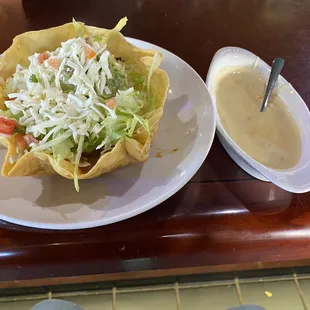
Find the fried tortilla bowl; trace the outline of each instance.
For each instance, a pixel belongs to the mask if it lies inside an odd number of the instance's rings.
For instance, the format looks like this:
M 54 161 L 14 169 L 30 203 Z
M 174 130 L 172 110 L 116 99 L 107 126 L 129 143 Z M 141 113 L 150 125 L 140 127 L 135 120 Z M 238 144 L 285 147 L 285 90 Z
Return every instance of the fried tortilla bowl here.
M 79 23 L 84 29 L 86 36 L 107 36 L 107 49 L 116 57 L 121 57 L 124 62 L 134 67 L 136 71 L 147 78 L 150 70 L 154 70 L 152 74 L 149 86 L 152 93 L 156 100 L 156 110 L 152 111 L 149 120 L 149 131 L 141 127 L 136 129 L 135 134 L 131 137 L 121 138 L 116 144 L 111 151 L 90 159 L 91 166 L 86 168 L 79 168 L 77 175 L 79 179 L 87 179 L 96 177 L 121 167 L 148 160 L 151 142 L 158 127 L 158 123 L 163 113 L 169 82 L 166 72 L 158 68 L 163 56 L 156 51 L 140 49 L 127 42 L 117 27 L 111 30 L 103 29 L 89 26 Z M 12 46 L 6 50 L 0 59 L 0 77 L 7 79 L 15 72 L 17 63 L 23 66 L 29 66 L 28 57 L 33 54 L 56 50 L 63 42 L 76 37 L 76 23 L 68 23 L 61 26 L 38 31 L 27 32 L 15 37 Z M 10 138 L 1 136 L 0 142 L 8 149 L 2 169 L 2 175 L 9 177 L 30 176 L 50 174 L 58 174 L 69 179 L 74 179 L 74 166 L 70 161 L 64 160 L 56 162 L 52 155 L 39 151 L 27 152 L 14 162 L 9 159 L 17 156 L 17 149 L 14 136 Z M 6 110 L 4 103 L 6 96 L 4 89 L 0 87 L 0 109 Z

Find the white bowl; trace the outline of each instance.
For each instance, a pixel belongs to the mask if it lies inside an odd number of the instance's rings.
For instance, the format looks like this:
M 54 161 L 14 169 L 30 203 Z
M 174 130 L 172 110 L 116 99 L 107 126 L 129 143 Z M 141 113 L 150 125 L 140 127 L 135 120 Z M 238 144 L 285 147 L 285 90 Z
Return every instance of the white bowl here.
M 224 148 L 231 157 L 241 168 L 254 177 L 266 181 L 270 181 L 280 187 L 290 192 L 300 193 L 310 191 L 310 113 L 305 103 L 293 87 L 280 75 L 277 85 L 278 89 L 282 88 L 278 95 L 282 99 L 297 122 L 300 129 L 302 140 L 302 153 L 299 162 L 292 168 L 285 170 L 278 170 L 269 168 L 259 163 L 249 156 L 243 151 L 239 147 L 226 132 L 221 123 L 219 116 L 217 114 L 217 134 Z M 214 83 L 217 75 L 222 68 L 230 66 L 252 66 L 261 75 L 267 80 L 269 76 L 271 68 L 257 56 L 246 50 L 235 47 L 226 47 L 219 50 L 214 56 L 209 69 L 206 81 L 207 86 L 210 92 L 212 99 L 216 103 Z

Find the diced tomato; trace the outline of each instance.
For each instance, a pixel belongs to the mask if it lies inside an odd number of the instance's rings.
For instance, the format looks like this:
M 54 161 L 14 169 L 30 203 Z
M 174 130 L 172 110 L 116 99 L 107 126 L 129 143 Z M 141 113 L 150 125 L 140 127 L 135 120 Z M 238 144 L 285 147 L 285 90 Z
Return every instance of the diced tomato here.
M 39 54 L 37 58 L 38 62 L 39 66 L 40 65 L 46 60 L 50 57 L 49 56 L 47 52 L 46 52 Z
M 110 99 L 105 103 L 109 108 L 114 109 L 116 105 L 115 99 L 113 98 Z
M 0 118 L 0 133 L 3 134 L 8 135 L 12 135 L 14 131 L 16 126 L 16 122 L 13 120 L 8 119 L 1 117 Z
M 58 69 L 60 65 L 60 61 L 57 59 L 49 59 L 48 61 L 48 65 L 52 68 L 54 69 Z
M 89 59 L 91 59 L 96 56 L 96 54 L 93 49 L 92 49 L 88 47 L 85 48 L 86 57 Z
M 17 133 L 14 137 L 15 138 L 15 142 L 18 149 L 18 151 L 22 152 L 26 149 L 27 145 L 26 141 L 25 140 L 25 135 L 21 133 Z
M 38 140 L 33 137 L 32 135 L 26 134 L 24 135 L 24 139 L 29 146 L 31 143 L 38 143 Z

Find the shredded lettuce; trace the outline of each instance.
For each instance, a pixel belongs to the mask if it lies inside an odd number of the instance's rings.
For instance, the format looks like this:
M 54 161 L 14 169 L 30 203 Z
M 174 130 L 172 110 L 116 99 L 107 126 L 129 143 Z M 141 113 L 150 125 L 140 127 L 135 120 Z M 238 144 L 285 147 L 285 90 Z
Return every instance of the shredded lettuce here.
M 64 160 L 74 163 L 74 182 L 76 190 L 79 191 L 78 176 L 82 157 L 84 164 L 88 156 L 94 152 L 104 153 L 110 151 L 120 139 L 134 136 L 138 128 L 143 128 L 149 132 L 149 125 L 148 120 L 156 108 L 156 100 L 151 91 L 150 84 L 153 73 L 160 59 L 159 55 L 155 54 L 149 73 L 147 77 L 137 72 L 133 65 L 122 59 L 114 57 L 109 51 L 105 42 L 110 34 L 120 31 L 126 24 L 128 18 L 123 18 L 115 27 L 104 35 L 86 39 L 84 24 L 74 21 L 75 37 L 63 43 L 55 51 L 47 52 L 47 59 L 39 63 L 39 54 L 35 54 L 29 57 L 30 65 L 26 68 L 19 66 L 13 76 L 6 81 L 5 90 L 10 100 L 5 101 L 6 111 L 0 111 L 1 116 L 17 120 L 21 126 L 19 127 L 21 131 L 36 138 L 39 142 L 29 146 L 29 151 L 45 152 L 52 155 L 56 165 Z M 51 59 L 54 66 L 50 65 L 49 59 Z
M 116 31 L 119 32 L 124 28 L 127 23 L 128 19 L 129 18 L 126 17 L 122 18 L 112 30 L 112 31 Z
M 101 42 L 99 43 L 103 43 L 107 42 L 108 39 L 116 33 L 120 32 L 127 23 L 128 20 L 127 17 L 125 17 L 121 19 L 114 28 L 108 31 L 101 37 Z M 98 40 L 98 37 L 96 37 L 96 40 Z
M 62 160 L 72 160 L 74 157 L 74 155 L 71 149 L 75 146 L 74 145 L 70 138 L 68 138 L 59 143 L 54 145 L 52 149 L 55 162 L 59 163 Z M 62 134 L 58 132 L 53 138 L 56 138 Z
M 94 36 L 93 38 L 93 42 L 101 43 L 103 39 L 102 36 Z
M 154 55 L 150 70 L 148 74 L 147 85 L 147 89 L 148 99 L 149 103 L 151 99 L 150 84 L 151 78 L 155 69 L 158 67 L 160 60 L 159 54 L 158 53 L 154 53 L 156 54 Z
M 64 93 L 68 93 L 72 92 L 74 93 L 76 89 L 76 86 L 68 83 L 63 82 L 65 81 L 60 80 L 60 86 L 62 90 Z
M 5 110 L 1 110 L 0 108 L 0 116 L 5 118 L 9 118 L 8 119 L 14 118 L 14 115 L 9 109 Z
M 72 134 L 68 131 L 60 135 L 56 138 L 50 141 L 40 145 L 33 148 L 32 147 L 32 151 L 36 151 L 37 152 L 46 150 L 53 147 L 69 138 L 71 135 Z
M 72 20 L 75 32 L 75 37 L 83 37 L 85 33 L 85 29 L 83 23 L 78 22 L 73 18 Z
M 147 88 L 147 81 L 146 77 L 137 72 L 133 71 L 129 71 L 128 75 L 127 73 L 129 84 L 130 86 L 135 87 L 135 89 L 142 91 L 145 91 Z
M 34 83 L 38 83 L 39 82 L 38 79 L 35 74 L 32 74 L 29 79 L 30 82 Z
M 78 174 L 78 170 L 80 161 L 82 154 L 83 149 L 83 145 L 85 137 L 84 135 L 81 135 L 79 138 L 78 146 L 76 155 L 75 159 L 74 168 L 74 183 L 76 191 L 79 192 Z

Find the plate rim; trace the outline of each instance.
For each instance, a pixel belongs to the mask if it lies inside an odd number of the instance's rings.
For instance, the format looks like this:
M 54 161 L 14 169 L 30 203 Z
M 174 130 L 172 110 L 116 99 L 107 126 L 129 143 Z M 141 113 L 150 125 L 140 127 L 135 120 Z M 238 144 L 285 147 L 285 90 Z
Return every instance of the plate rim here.
M 208 155 L 214 140 L 216 128 L 216 118 L 217 113 L 215 104 L 205 82 L 197 72 L 183 59 L 171 52 L 161 47 L 150 42 L 126 36 L 126 40 L 130 43 L 134 45 L 134 42 L 145 44 L 149 44 L 156 49 L 162 50 L 164 53 L 174 57 L 188 66 L 188 67 L 197 78 L 201 81 L 205 88 L 210 99 L 213 115 L 212 134 L 212 138 L 208 145 L 205 145 L 205 150 L 204 154 L 199 161 L 194 169 L 190 172 L 186 178 L 183 178 L 171 188 L 162 195 L 158 196 L 142 206 L 131 211 L 120 214 L 108 219 L 103 218 L 93 221 L 70 223 L 63 223 L 59 224 L 55 223 L 37 222 L 17 219 L 0 213 L 0 219 L 13 224 L 24 226 L 24 227 L 47 230 L 73 230 L 86 229 L 108 225 L 122 221 L 133 217 L 143 213 L 157 206 L 172 196 L 185 186 L 200 168 Z

